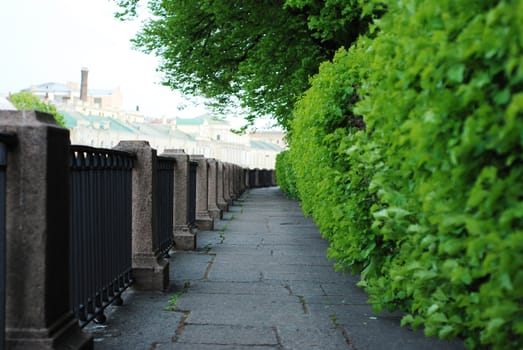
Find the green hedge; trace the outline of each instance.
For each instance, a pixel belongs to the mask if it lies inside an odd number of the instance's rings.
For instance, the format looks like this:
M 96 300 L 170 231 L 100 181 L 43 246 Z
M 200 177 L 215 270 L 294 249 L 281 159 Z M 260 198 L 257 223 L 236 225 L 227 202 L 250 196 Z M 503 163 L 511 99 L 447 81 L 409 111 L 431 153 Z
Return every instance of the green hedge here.
M 311 214 L 325 237 L 330 240 L 329 256 L 336 258 L 336 267 L 362 273 L 361 285 L 365 287 L 375 308 L 401 309 L 409 312 L 402 321 L 416 326 L 423 325 L 426 334 L 444 338 L 463 337 L 470 348 L 523 349 L 523 15 L 523 1 L 447 0 L 402 0 L 387 3 L 387 12 L 376 25 L 371 38 L 363 37 L 348 51 L 341 49 L 332 63 L 323 64 L 311 87 L 296 106 L 290 142 L 290 161 L 296 175 L 296 184 L 304 211 Z
M 299 200 L 299 196 L 296 185 L 296 177 L 292 165 L 288 149 L 278 154 L 276 158 L 275 172 L 276 176 L 276 181 L 278 185 L 289 197 L 294 199 Z

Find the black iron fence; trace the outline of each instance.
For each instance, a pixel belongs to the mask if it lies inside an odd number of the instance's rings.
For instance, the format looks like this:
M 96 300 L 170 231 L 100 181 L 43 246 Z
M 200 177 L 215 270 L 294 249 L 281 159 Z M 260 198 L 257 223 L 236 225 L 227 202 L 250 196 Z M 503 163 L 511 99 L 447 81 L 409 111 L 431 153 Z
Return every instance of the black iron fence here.
M 156 246 L 158 247 L 162 254 L 167 255 L 174 242 L 173 239 L 173 226 L 174 204 L 174 176 L 175 160 L 171 158 L 157 157 L 156 169 L 157 173 L 156 178 L 156 231 L 156 240 L 157 238 Z
M 70 162 L 71 168 L 71 221 L 71 288 L 72 308 L 82 325 L 92 320 L 99 322 L 105 321 L 104 308 L 112 302 L 116 304 L 122 303 L 121 294 L 132 282 L 131 268 L 132 259 L 132 181 L 133 155 L 125 152 L 72 145 Z
M 196 222 L 196 180 L 198 163 L 195 161 L 190 161 L 189 164 L 190 165 L 189 170 L 189 188 L 188 211 L 188 224 L 190 227 L 194 227 Z
M 265 169 L 261 169 L 259 172 L 259 186 L 264 187 L 269 186 L 270 182 L 270 171 L 269 171 Z
M 251 188 L 255 188 L 256 186 L 256 171 L 255 169 L 251 169 L 248 171 L 249 183 L 249 187 Z
M 7 156 L 7 147 L 16 143 L 16 136 L 12 134 L 0 133 L 0 349 L 4 349 L 5 343 L 5 293 L 6 259 L 6 248 L 5 244 L 6 236 L 6 225 L 5 216 L 6 208 L 5 204 L 6 198 L 6 178 Z

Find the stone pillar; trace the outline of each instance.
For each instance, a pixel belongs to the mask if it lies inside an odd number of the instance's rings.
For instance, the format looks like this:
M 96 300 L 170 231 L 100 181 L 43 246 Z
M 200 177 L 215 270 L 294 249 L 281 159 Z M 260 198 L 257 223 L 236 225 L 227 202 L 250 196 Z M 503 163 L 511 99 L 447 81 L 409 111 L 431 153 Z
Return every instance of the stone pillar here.
M 234 205 L 233 204 L 233 200 L 230 195 L 230 183 L 229 179 L 231 175 L 230 174 L 230 163 L 224 163 L 223 170 L 223 192 L 224 200 L 227 202 L 228 206 Z
M 209 215 L 208 206 L 208 168 L 207 159 L 202 155 L 191 155 L 190 159 L 198 163 L 197 173 L 196 188 L 196 224 L 199 229 L 206 230 L 214 230 L 214 219 Z
M 249 188 L 249 170 L 248 168 L 244 168 L 243 171 L 243 180 L 244 186 L 243 184 L 244 190 L 245 190 Z
M 236 189 L 238 197 L 240 197 L 243 192 L 242 185 L 241 177 L 242 173 L 242 168 L 238 165 L 236 165 L 236 174 L 235 178 L 236 182 Z
M 243 194 L 247 188 L 245 184 L 245 169 L 240 167 L 240 188 Z
M 32 111 L 0 111 L 0 132 L 16 132 L 18 143 L 8 154 L 6 181 L 6 312 L 6 349 L 93 349 L 92 337 L 82 332 L 70 308 L 70 224 L 69 212 L 70 204 L 70 175 L 69 162 L 70 144 L 68 131 L 56 125 L 51 115 Z
M 240 183 L 239 182 L 239 166 L 235 164 L 234 167 L 234 177 L 233 179 L 234 183 L 233 190 L 234 188 L 234 193 L 236 198 L 239 198 L 241 194 L 239 187 Z
M 228 204 L 224 197 L 224 166 L 223 162 L 219 161 L 217 163 L 217 204 L 219 208 L 223 211 L 228 211 Z
M 174 240 L 176 248 L 180 250 L 192 250 L 196 249 L 197 238 L 196 231 L 189 224 L 189 156 L 185 153 L 183 149 L 166 149 L 162 156 L 173 158 L 176 160 L 175 166 L 174 203 Z
M 240 186 L 241 185 L 240 178 L 240 172 L 239 174 L 240 167 L 237 165 L 235 165 L 234 168 L 234 187 L 235 195 L 238 199 L 241 195 L 241 191 Z
M 230 197 L 232 201 L 236 200 L 237 198 L 234 191 L 234 164 L 228 164 L 229 168 L 228 175 L 228 183 L 229 197 Z
M 222 210 L 218 207 L 217 202 L 218 193 L 217 188 L 217 161 L 214 159 L 207 159 L 208 169 L 208 211 L 210 216 L 214 219 L 223 219 L 223 214 Z
M 116 149 L 136 154 L 136 160 L 132 178 L 132 263 L 134 282 L 133 287 L 140 290 L 163 291 L 169 287 L 169 261 L 164 259 L 157 245 L 156 217 L 155 213 L 156 209 L 156 150 L 150 147 L 148 141 L 122 141 L 114 148 Z
M 230 194 L 233 199 L 236 200 L 238 197 L 236 189 L 236 164 L 231 164 L 231 168 L 230 189 Z

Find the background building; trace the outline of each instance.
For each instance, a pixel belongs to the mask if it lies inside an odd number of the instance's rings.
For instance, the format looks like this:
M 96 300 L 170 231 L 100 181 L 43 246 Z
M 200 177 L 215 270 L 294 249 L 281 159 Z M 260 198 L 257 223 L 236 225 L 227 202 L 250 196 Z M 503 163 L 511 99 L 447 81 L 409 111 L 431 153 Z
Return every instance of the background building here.
M 191 118 L 169 118 L 147 119 L 139 111 L 129 112 L 122 110 L 123 98 L 119 88 L 108 90 L 96 90 L 88 88 L 88 71 L 85 67 L 82 71 L 82 80 L 80 84 L 72 83 L 63 84 L 52 82 L 33 86 L 23 91 L 29 91 L 49 103 L 53 103 L 64 116 L 66 126 L 71 130 L 71 144 L 108 148 L 116 146 L 120 140 L 146 140 L 161 154 L 165 149 L 182 148 L 189 154 L 202 154 L 207 157 L 237 164 L 245 167 L 274 169 L 276 155 L 285 148 L 284 133 L 280 131 L 266 131 L 260 130 L 240 135 L 231 132 L 232 126 L 224 119 L 212 114 L 206 114 Z

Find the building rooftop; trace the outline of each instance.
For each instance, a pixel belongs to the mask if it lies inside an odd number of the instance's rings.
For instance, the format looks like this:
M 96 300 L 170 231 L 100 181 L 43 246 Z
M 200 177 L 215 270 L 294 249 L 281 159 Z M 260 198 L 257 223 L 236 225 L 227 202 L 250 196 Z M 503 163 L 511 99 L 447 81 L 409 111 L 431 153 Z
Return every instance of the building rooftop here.
M 0 96 L 0 110 L 16 110 L 16 109 L 10 101 L 4 96 Z
M 47 82 L 49 83 L 45 83 L 29 87 L 29 88 L 24 89 L 24 91 L 41 92 L 55 92 L 69 93 L 72 91 L 67 85 L 59 83 L 53 82 Z
M 77 126 L 77 119 L 70 114 L 72 113 L 60 110 L 59 112 L 61 113 L 64 118 L 64 120 L 66 128 L 71 129 Z
M 87 128 L 102 129 L 109 131 L 132 134 L 133 135 L 146 135 L 154 137 L 166 138 L 173 137 L 180 140 L 194 140 L 194 137 L 179 130 L 174 129 L 169 125 L 162 124 L 136 123 L 125 122 L 108 116 L 97 116 L 84 114 L 76 111 L 67 111 L 61 110 L 59 111 L 64 117 L 66 128 L 72 129 L 76 127 L 80 124 Z
M 73 93 L 79 93 L 80 89 L 71 89 L 68 85 L 60 83 L 52 82 L 40 84 L 38 85 L 34 85 L 23 90 L 24 91 L 29 91 L 35 93 L 68 93 L 66 94 Z M 114 91 L 111 89 L 88 89 L 88 96 L 108 96 L 112 95 Z
M 270 142 L 263 141 L 259 140 L 251 140 L 250 143 L 251 148 L 260 150 L 264 150 L 275 151 L 280 152 L 284 150 L 283 148 L 277 145 Z
M 193 118 L 176 118 L 176 124 L 179 125 L 183 126 L 184 125 L 188 126 L 193 125 L 203 125 L 206 121 L 210 124 L 215 124 L 228 125 L 227 121 L 216 116 L 211 114 L 206 114 Z
M 68 111 L 58 110 L 64 116 L 66 127 L 71 129 L 77 126 L 80 122 L 87 127 L 99 129 L 105 129 L 113 131 L 134 134 L 138 134 L 140 130 L 138 130 L 129 124 L 125 123 L 113 118 L 109 117 L 105 117 L 82 114 L 82 113 L 74 111 Z

